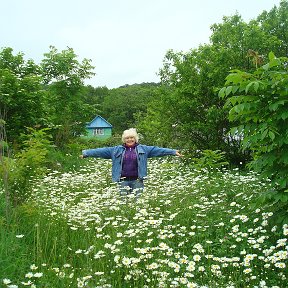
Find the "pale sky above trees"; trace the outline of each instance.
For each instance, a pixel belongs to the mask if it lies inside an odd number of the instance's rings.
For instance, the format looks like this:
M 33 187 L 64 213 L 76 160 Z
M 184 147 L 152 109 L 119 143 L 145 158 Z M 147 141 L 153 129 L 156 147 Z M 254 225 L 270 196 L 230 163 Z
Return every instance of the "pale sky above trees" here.
M 222 22 L 223 16 L 231 16 L 238 12 L 246 22 L 254 18 L 265 10 L 270 11 L 274 5 L 279 6 L 280 0 L 203 0 L 199 1 L 189 0 L 60 0 L 15 0 L 7 1 L 1 0 L 0 37 L 0 48 L 9 47 L 13 48 L 14 53 L 23 52 L 26 58 L 32 58 L 37 64 L 44 58 L 43 54 L 49 52 L 49 46 L 53 45 L 60 51 L 69 47 L 73 48 L 80 61 L 84 58 L 91 59 L 94 66 L 96 75 L 86 83 L 95 87 L 106 86 L 110 89 L 118 87 L 122 85 L 146 82 L 159 82 L 157 73 L 162 66 L 162 61 L 167 50 L 181 51 L 185 52 L 208 42 L 211 34 L 210 28 L 212 24 Z

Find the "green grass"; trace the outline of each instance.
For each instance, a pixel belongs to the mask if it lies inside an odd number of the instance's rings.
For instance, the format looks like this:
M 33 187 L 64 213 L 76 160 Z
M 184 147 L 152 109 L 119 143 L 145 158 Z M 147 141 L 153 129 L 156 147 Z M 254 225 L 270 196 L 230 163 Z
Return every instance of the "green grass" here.
M 163 158 L 149 161 L 149 177 L 146 181 L 145 190 L 136 203 L 133 195 L 124 200 L 119 197 L 116 185 L 110 182 L 111 162 L 106 160 L 83 160 L 88 164 L 76 172 L 64 173 L 53 172 L 40 181 L 35 181 L 31 195 L 26 204 L 17 209 L 12 230 L 2 220 L 0 236 L 1 238 L 0 259 L 0 280 L 3 287 L 25 287 L 23 285 L 41 287 L 125 287 L 252 287 L 286 287 L 287 277 L 287 242 L 288 226 L 276 225 L 273 221 L 273 207 L 260 207 L 256 209 L 251 205 L 260 194 L 270 188 L 269 181 L 260 181 L 256 174 L 250 173 L 243 175 L 236 170 L 230 171 L 197 171 L 182 165 L 179 159 Z

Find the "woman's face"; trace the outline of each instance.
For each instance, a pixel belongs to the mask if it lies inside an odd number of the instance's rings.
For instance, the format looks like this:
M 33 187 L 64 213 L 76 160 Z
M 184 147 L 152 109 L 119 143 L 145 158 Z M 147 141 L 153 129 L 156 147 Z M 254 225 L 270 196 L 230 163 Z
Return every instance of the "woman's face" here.
M 130 146 L 134 146 L 136 142 L 135 137 L 133 136 L 128 136 L 124 138 L 125 144 L 125 145 Z

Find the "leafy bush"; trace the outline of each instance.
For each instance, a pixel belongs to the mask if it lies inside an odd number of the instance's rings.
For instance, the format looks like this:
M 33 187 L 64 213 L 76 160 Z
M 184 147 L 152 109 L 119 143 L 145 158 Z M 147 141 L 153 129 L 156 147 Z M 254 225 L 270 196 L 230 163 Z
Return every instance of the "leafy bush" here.
M 228 165 L 230 163 L 226 161 L 225 160 L 225 152 L 221 152 L 220 150 L 214 150 L 216 151 L 210 150 L 204 150 L 201 152 L 201 156 L 198 158 L 193 158 L 192 161 L 194 162 L 194 166 L 199 169 L 201 169 L 205 168 L 209 170 L 217 169 L 218 167 L 218 169 Z
M 253 153 L 253 161 L 249 163 L 249 167 L 261 172 L 264 177 L 269 177 L 277 191 L 273 190 L 269 193 L 265 194 L 265 198 L 269 203 L 274 202 L 280 211 L 287 215 L 288 201 L 288 131 L 288 84 L 287 57 L 277 58 L 271 51 L 269 54 L 269 62 L 261 67 L 257 68 L 253 73 L 249 73 L 237 70 L 232 71 L 226 78 L 226 85 L 219 91 L 219 96 L 223 98 L 227 96 L 226 106 L 230 108 L 229 119 L 232 121 L 237 121 L 241 124 L 231 130 L 236 137 L 242 137 L 242 150 L 250 149 Z
M 115 136 L 105 140 L 101 140 L 94 138 L 86 139 L 88 138 L 76 138 L 60 149 L 57 149 L 56 147 L 49 150 L 49 154 L 47 156 L 47 162 L 46 164 L 49 170 L 55 170 L 61 172 L 66 172 L 78 170 L 80 166 L 87 165 L 78 157 L 82 152 L 82 150 L 86 149 L 90 149 L 97 148 L 105 146 L 112 146 L 121 144 L 120 136 Z
M 27 196 L 27 192 L 30 188 L 30 182 L 33 177 L 37 177 L 45 175 L 47 171 L 46 165 L 48 161 L 47 156 L 52 146 L 51 141 L 50 142 L 51 136 L 47 132 L 49 129 L 36 130 L 32 128 L 27 128 L 28 132 L 25 136 L 23 133 L 21 136 L 23 140 L 23 147 L 21 151 L 17 154 L 16 154 L 14 159 L 11 159 L 11 163 L 8 182 L 10 193 L 15 206 L 16 205 L 24 201 Z

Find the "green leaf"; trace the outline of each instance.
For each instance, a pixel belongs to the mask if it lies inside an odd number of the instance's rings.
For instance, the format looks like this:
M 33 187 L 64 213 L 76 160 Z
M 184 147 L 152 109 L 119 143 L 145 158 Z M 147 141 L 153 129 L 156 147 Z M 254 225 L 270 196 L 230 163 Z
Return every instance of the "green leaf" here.
M 227 76 L 226 79 L 226 84 L 231 83 L 237 84 L 242 82 L 243 81 L 242 76 L 243 72 L 242 72 L 238 70 L 232 70 L 236 72 L 237 73 L 232 73 Z
M 266 72 L 269 68 L 269 63 L 268 63 L 264 65 L 262 67 Z
M 269 61 L 271 61 L 276 58 L 273 52 L 271 50 L 268 55 Z
M 265 131 L 264 129 L 264 131 L 261 135 L 261 140 L 262 140 L 267 136 L 268 130 L 267 128 Z
M 281 201 L 282 202 L 286 202 L 287 200 L 287 198 L 283 195 L 282 195 L 279 193 L 275 195 L 274 198 L 276 201 L 277 202 Z
M 254 83 L 254 88 L 255 92 L 257 92 L 259 88 L 259 83 L 260 82 L 256 81 Z
M 287 151 L 283 153 L 281 159 L 283 162 L 283 163 L 287 165 L 288 163 L 288 151 Z
M 286 120 L 288 117 L 288 111 L 284 111 L 286 112 L 281 113 L 280 118 L 284 120 Z
M 218 95 L 220 98 L 224 98 L 226 95 L 225 91 L 226 93 L 226 87 L 225 87 L 221 88 L 221 89 L 218 94 Z
M 239 96 L 232 96 L 234 97 L 230 97 L 230 101 L 233 106 L 238 102 L 239 98 Z
M 228 86 L 226 89 L 226 96 L 227 96 L 231 93 L 232 89 L 232 86 Z
M 268 134 L 272 141 L 275 139 L 275 134 L 271 131 L 270 130 Z
M 259 88 L 260 84 L 259 81 L 254 81 L 250 82 L 246 87 L 245 89 L 246 95 L 247 93 L 250 89 L 251 88 L 253 88 L 255 92 L 257 92 Z
M 251 82 L 246 86 L 245 91 L 246 95 L 247 93 L 252 85 L 253 85 L 253 82 Z
M 282 186 L 282 188 L 286 187 L 287 183 L 287 179 L 285 178 L 280 178 L 282 179 L 277 179 L 277 181 L 281 188 Z M 288 198 L 288 195 L 287 196 Z
M 286 101 L 284 100 L 280 100 L 270 105 L 269 106 L 270 111 L 276 111 L 277 110 L 279 105 L 284 105 Z
M 234 127 L 230 129 L 230 132 L 233 136 L 237 134 L 238 130 L 238 127 Z
M 232 93 L 235 94 L 239 88 L 238 86 L 233 86 L 232 89 Z
M 234 111 L 238 113 L 242 112 L 244 108 L 244 104 L 239 104 L 235 106 L 234 107 Z
M 277 58 L 273 59 L 273 60 L 269 62 L 269 68 L 270 68 L 280 65 L 281 63 L 280 59 Z

